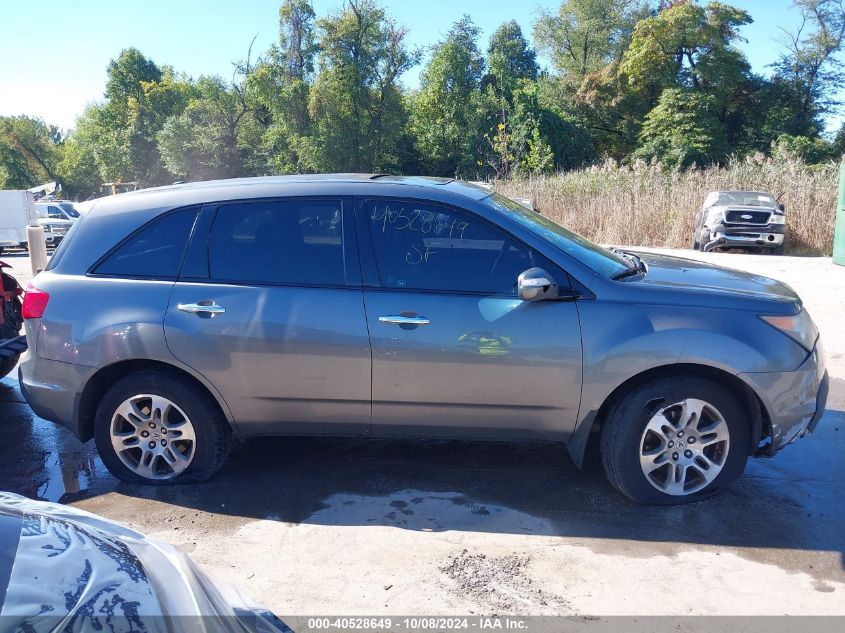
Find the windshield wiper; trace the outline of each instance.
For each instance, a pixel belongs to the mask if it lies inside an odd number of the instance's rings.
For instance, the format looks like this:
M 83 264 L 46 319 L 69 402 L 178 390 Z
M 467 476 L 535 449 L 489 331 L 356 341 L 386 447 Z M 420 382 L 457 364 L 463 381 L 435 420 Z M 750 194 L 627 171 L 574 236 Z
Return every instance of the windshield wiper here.
M 647 267 L 640 257 L 632 253 L 628 253 L 614 247 L 610 249 L 610 250 L 624 259 L 630 268 L 626 269 L 617 273 L 610 278 L 613 280 L 619 280 L 642 273 L 645 274 L 647 271 Z
M 637 275 L 643 272 L 639 267 L 630 267 L 613 275 L 611 278 L 613 280 L 621 280 L 631 276 Z

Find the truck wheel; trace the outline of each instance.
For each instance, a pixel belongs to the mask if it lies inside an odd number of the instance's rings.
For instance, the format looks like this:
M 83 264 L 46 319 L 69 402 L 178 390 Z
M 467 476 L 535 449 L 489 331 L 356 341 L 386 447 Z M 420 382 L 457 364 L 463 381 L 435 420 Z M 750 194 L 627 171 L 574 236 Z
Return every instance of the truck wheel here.
M 712 240 L 711 235 L 709 229 L 702 229 L 701 234 L 700 242 L 698 242 L 698 248 L 701 252 L 705 252 L 705 246 Z
M 667 505 L 689 502 L 706 496 L 740 476 L 744 469 L 749 452 L 750 432 L 742 405 L 728 389 L 709 379 L 694 377 L 671 377 L 652 381 L 633 388 L 611 408 L 602 429 L 601 442 L 602 461 L 609 481 L 622 493 L 637 502 Z
M 228 454 L 231 442 L 231 428 L 214 400 L 193 382 L 172 371 L 154 369 L 140 371 L 126 376 L 110 388 L 97 409 L 95 420 L 95 441 L 101 458 L 111 473 L 121 480 L 131 483 L 162 484 L 195 482 L 209 479 L 220 469 Z

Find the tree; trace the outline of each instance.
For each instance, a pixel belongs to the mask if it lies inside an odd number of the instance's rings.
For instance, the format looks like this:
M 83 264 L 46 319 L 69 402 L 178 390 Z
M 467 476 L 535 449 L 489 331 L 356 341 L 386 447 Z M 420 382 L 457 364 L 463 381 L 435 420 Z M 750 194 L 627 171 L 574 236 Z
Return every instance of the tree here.
M 822 127 L 820 118 L 834 110 L 839 104 L 836 94 L 843 85 L 843 76 L 841 63 L 836 56 L 842 49 L 845 42 L 845 4 L 840 0 L 794 0 L 793 5 L 800 13 L 800 25 L 791 32 L 784 29 L 786 50 L 774 67 L 775 71 L 774 82 L 780 84 L 779 89 L 781 103 L 789 105 L 793 121 L 790 131 L 794 135 L 817 136 Z
M 406 116 L 398 77 L 417 61 L 416 53 L 408 51 L 405 42 L 406 30 L 398 25 L 372 0 L 348 0 L 345 9 L 319 21 L 320 49 L 317 58 L 319 73 L 310 93 L 309 111 L 313 124 L 313 136 L 308 140 L 306 164 L 316 171 L 385 171 L 394 168 L 400 161 L 397 151 L 405 124 Z
M 185 179 L 198 180 L 236 177 L 261 173 L 266 162 L 260 154 L 262 128 L 252 116 L 242 89 L 228 85 L 221 77 L 203 77 L 195 84 L 195 94 L 183 112 L 168 118 L 158 136 L 158 142 L 164 165 L 169 171 Z
M 479 29 L 466 14 L 452 26 L 444 40 L 435 45 L 430 60 L 421 74 L 419 91 L 412 98 L 410 129 L 416 140 L 423 167 L 427 173 L 441 175 L 472 174 L 478 165 L 474 162 L 479 133 L 479 89 L 484 69 L 484 62 L 477 44 Z
M 156 82 L 161 80 L 162 73 L 160 68 L 151 60 L 147 58 L 136 48 L 123 49 L 118 58 L 110 61 L 107 68 L 107 76 L 105 96 L 109 101 L 119 104 L 125 104 L 132 98 L 139 100 L 141 96 L 143 82 Z
M 315 69 L 315 62 L 318 49 L 316 38 L 316 16 L 308 0 L 284 0 L 279 12 L 280 33 L 278 45 L 272 46 L 264 61 L 260 61 L 247 79 L 253 90 L 254 96 L 260 107 L 266 108 L 269 118 L 267 129 L 263 142 L 268 152 L 270 170 L 279 173 L 298 172 L 308 168 L 301 156 L 307 138 L 311 132 L 311 120 L 309 110 L 309 97 Z
M 521 28 L 515 20 L 511 20 L 502 24 L 492 35 L 488 49 L 487 63 L 490 78 L 503 90 L 512 90 L 518 81 L 524 79 L 533 81 L 537 79 L 538 71 L 535 52 L 529 45 L 522 32 Z
M 642 145 L 634 152 L 633 157 L 648 160 L 658 160 L 668 167 L 686 168 L 694 163 L 701 167 L 725 159 L 727 148 L 722 126 L 715 112 L 717 104 L 713 97 L 690 89 L 668 88 L 662 93 L 657 106 L 646 116 L 640 137 Z
M 26 116 L 0 117 L 0 189 L 21 189 L 30 188 L 48 181 L 61 181 L 57 168 L 61 153 L 62 133 L 54 126 L 50 126 L 40 119 Z
M 648 14 L 647 3 L 642 0 L 563 0 L 557 14 L 543 12 L 535 25 L 534 36 L 538 49 L 549 55 L 560 78 L 574 90 L 588 74 L 599 71 L 609 63 L 620 60 L 627 47 L 630 36 L 637 22 Z
M 678 86 L 702 91 L 712 96 L 723 104 L 727 103 L 739 84 L 744 80 L 750 68 L 743 54 L 734 44 L 739 38 L 738 28 L 752 22 L 750 15 L 744 11 L 712 0 L 704 7 L 688 2 L 676 3 L 653 17 L 640 21 L 635 28 L 630 45 L 623 57 L 620 70 L 633 90 L 641 94 L 659 97 L 665 87 Z

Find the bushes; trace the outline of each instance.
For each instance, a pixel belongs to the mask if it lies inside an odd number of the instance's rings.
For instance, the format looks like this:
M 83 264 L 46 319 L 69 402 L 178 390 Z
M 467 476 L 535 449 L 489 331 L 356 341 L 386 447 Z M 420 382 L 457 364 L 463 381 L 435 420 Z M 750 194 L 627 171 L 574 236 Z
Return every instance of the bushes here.
M 808 166 L 798 158 L 782 158 L 775 160 L 757 155 L 730 163 L 727 167 L 667 171 L 659 164 L 649 165 L 640 161 L 629 167 L 608 162 L 601 166 L 553 175 L 495 182 L 495 189 L 506 196 L 532 196 L 539 211 L 555 221 L 597 242 L 612 244 L 669 247 L 688 247 L 691 243 L 694 216 L 709 191 L 738 189 L 768 191 L 786 205 L 787 225 L 786 252 L 792 254 L 830 255 L 832 248 L 839 168 L 836 163 Z

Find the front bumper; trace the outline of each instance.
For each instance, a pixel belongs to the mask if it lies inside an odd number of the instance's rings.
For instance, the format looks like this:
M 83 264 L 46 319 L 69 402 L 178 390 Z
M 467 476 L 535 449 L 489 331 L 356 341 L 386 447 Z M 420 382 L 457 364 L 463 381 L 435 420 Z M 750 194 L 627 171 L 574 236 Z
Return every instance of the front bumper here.
M 705 247 L 706 251 L 725 246 L 737 246 L 775 248 L 784 245 L 784 225 L 752 225 L 718 224 L 711 229 L 712 240 Z
M 824 412 L 829 388 L 829 377 L 825 367 L 824 351 L 819 338 L 814 349 L 797 370 L 784 372 L 749 373 L 739 374 L 740 378 L 750 385 L 760 398 L 771 423 L 771 444 L 765 447 L 764 453 L 772 454 L 786 446 L 796 439 L 814 431 Z

